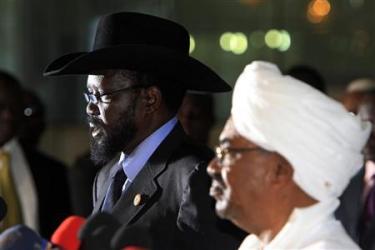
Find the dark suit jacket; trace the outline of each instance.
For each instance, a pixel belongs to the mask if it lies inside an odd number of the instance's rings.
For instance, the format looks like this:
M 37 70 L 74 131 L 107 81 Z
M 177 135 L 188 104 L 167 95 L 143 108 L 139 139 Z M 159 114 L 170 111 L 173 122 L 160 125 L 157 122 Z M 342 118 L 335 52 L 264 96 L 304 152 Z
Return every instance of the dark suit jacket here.
M 165 250 L 172 249 L 213 249 L 217 250 L 224 249 L 237 249 L 241 239 L 235 239 L 227 233 L 220 232 L 217 225 L 218 221 L 214 211 L 214 203 L 208 194 L 211 181 L 206 172 L 207 163 L 213 156 L 212 152 L 204 147 L 199 147 L 189 142 L 179 123 L 161 144 L 132 183 L 119 200 L 113 209 L 112 213 L 123 225 L 140 225 L 148 227 L 152 239 L 153 249 Z M 111 166 L 107 166 L 99 172 L 95 180 L 93 189 L 94 213 L 99 212 L 101 208 L 106 191 L 110 183 L 109 174 Z M 135 205 L 133 201 L 136 194 L 141 194 L 143 199 L 140 205 Z
M 344 227 L 355 242 L 357 242 L 363 250 L 375 250 L 375 218 L 373 218 L 368 231 L 365 236 L 361 236 L 361 241 L 360 238 L 359 232 L 361 225 L 361 218 L 363 210 L 364 205 L 362 200 L 362 196 L 364 184 L 363 179 L 365 171 L 363 167 L 358 174 L 354 176 L 346 189 L 340 198 L 341 203 L 339 207 L 336 212 L 336 216 L 342 223 Z
M 60 162 L 52 158 L 37 150 L 23 148 L 27 160 L 31 170 L 36 187 L 38 198 L 38 209 L 40 233 L 43 237 L 49 239 L 52 234 L 64 219 L 71 214 L 69 191 L 66 174 L 67 168 Z

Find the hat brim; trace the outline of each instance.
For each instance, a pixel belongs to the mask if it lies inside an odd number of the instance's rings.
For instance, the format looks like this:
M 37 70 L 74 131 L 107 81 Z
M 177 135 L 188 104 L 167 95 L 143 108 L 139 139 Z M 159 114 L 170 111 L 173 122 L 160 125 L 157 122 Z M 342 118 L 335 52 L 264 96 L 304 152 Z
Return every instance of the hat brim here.
M 208 92 L 226 92 L 232 89 L 224 80 L 208 67 L 192 57 L 185 55 L 163 47 L 143 45 L 123 45 L 100 49 L 89 52 L 83 52 L 68 54 L 57 59 L 48 65 L 44 72 L 44 76 L 91 74 L 97 70 L 116 69 L 120 69 L 139 70 L 157 73 L 172 80 L 175 80 L 176 84 L 183 84 L 179 86 L 190 90 Z

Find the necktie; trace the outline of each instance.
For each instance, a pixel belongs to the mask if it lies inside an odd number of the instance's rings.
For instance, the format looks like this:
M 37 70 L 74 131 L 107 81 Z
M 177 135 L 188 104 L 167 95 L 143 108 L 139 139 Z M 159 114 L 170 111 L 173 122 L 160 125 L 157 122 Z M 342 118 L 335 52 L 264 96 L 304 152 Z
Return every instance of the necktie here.
M 105 211 L 110 212 L 120 197 L 122 193 L 122 188 L 127 178 L 124 171 L 123 172 L 122 166 L 120 166 L 113 177 L 105 198 L 102 210 Z
M 10 166 L 10 155 L 4 151 L 0 151 L 0 195 L 3 197 L 7 204 L 8 210 L 7 208 L 7 213 L 0 225 L 0 232 L 14 225 L 22 223 L 22 215 L 21 208 L 18 196 L 16 192 L 15 185 L 11 171 Z

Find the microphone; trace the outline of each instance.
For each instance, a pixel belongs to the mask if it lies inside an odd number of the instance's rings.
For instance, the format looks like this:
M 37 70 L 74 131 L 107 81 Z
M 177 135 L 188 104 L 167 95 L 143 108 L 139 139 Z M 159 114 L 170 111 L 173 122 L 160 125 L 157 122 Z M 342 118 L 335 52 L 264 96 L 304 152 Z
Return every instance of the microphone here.
M 0 250 L 18 250 L 22 249 L 39 250 L 46 250 L 59 249 L 53 247 L 49 242 L 34 231 L 28 227 L 24 225 L 16 225 L 9 228 L 4 231 L 4 232 L 0 234 Z
M 111 245 L 113 249 L 134 250 L 145 250 L 152 249 L 151 235 L 148 229 L 144 226 L 124 225 L 116 232 L 111 241 Z
M 113 236 L 120 226 L 120 224 L 114 217 L 107 213 L 98 213 L 89 218 L 83 226 L 79 233 L 79 238 L 81 241 L 81 246 L 80 250 L 95 250 L 112 249 L 110 245 L 110 241 Z
M 81 226 L 84 224 L 85 220 L 83 217 L 77 216 L 70 216 L 64 220 L 55 231 L 52 236 L 51 238 L 51 242 L 56 245 L 62 250 L 78 250 L 80 247 L 80 241 L 78 237 L 78 232 Z
M 7 206 L 5 201 L 0 195 L 0 221 L 2 221 L 5 217 L 7 213 Z

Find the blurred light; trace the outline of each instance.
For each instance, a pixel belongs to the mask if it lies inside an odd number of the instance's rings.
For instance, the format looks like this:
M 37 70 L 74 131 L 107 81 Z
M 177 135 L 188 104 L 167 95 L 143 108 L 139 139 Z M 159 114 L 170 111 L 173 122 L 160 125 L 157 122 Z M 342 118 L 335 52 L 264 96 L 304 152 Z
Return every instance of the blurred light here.
M 318 16 L 312 15 L 309 11 L 307 14 L 307 18 L 310 22 L 315 24 L 318 23 L 322 22 L 324 18 L 324 16 Z
M 349 2 L 353 8 L 359 8 L 363 6 L 364 4 L 364 0 L 349 0 Z
M 277 48 L 281 51 L 286 51 L 290 48 L 291 44 L 291 38 L 289 33 L 285 30 L 281 30 L 280 33 L 282 38 L 282 42 L 280 46 Z
M 196 45 L 194 37 L 191 35 L 190 36 L 190 41 L 189 54 L 191 54 L 194 50 Z
M 282 43 L 282 35 L 278 30 L 272 29 L 268 31 L 265 36 L 265 42 L 267 46 L 274 49 L 280 47 Z
M 263 47 L 264 45 L 264 43 L 265 35 L 263 31 L 255 31 L 251 33 L 249 38 L 249 42 L 253 47 L 258 49 Z
M 330 3 L 326 0 L 314 0 L 316 1 L 312 4 L 312 8 L 311 9 L 314 14 L 320 16 L 325 16 L 329 14 L 331 8 Z
M 230 50 L 235 54 L 242 54 L 247 50 L 248 44 L 247 38 L 243 33 L 239 32 L 232 35 L 230 41 Z
M 318 23 L 322 21 L 329 13 L 331 9 L 331 6 L 328 0 L 311 0 L 309 4 L 308 3 L 307 17 L 310 22 L 314 23 Z
M 230 45 L 231 39 L 233 35 L 233 33 L 227 32 L 226 32 L 222 34 L 220 38 L 220 45 L 223 50 L 227 51 L 231 51 Z

